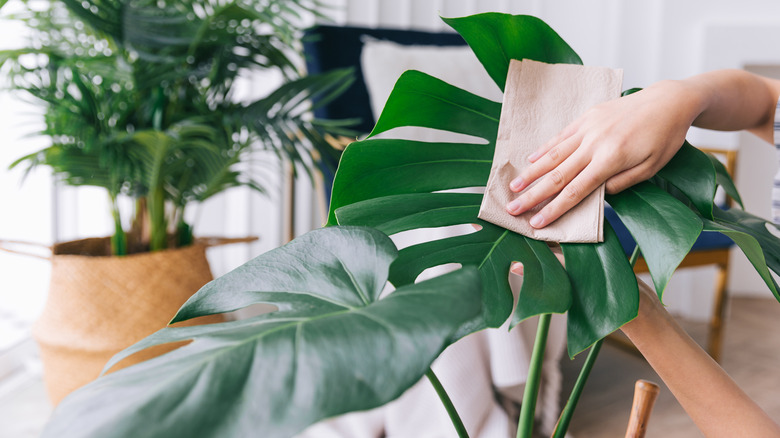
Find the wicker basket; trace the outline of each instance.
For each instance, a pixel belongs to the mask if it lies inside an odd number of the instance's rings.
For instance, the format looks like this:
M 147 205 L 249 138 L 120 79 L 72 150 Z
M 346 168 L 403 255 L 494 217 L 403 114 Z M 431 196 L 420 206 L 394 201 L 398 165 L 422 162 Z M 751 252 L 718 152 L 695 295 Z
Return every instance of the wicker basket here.
M 55 405 L 70 392 L 97 378 L 106 363 L 113 355 L 165 326 L 188 297 L 213 278 L 204 252 L 208 245 L 198 244 L 183 248 L 118 257 L 108 256 L 109 238 L 92 238 L 58 244 L 53 247 L 51 281 L 48 299 L 43 312 L 33 328 L 33 335 L 39 345 L 44 368 L 44 378 L 50 398 Z M 168 345 L 138 353 L 122 361 L 113 371 L 169 351 L 176 347 Z M 224 321 L 224 317 L 217 315 L 184 322 L 189 325 Z

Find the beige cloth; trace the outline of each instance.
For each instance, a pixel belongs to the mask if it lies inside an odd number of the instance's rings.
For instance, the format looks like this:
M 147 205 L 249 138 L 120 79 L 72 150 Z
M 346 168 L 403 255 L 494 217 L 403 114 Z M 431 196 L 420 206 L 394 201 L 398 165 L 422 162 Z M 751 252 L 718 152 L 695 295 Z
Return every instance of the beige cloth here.
M 509 184 L 529 163 L 528 156 L 591 107 L 599 103 L 619 97 L 622 85 L 622 70 L 609 68 L 561 64 L 548 64 L 530 60 L 511 60 L 508 74 L 499 126 L 496 148 L 490 175 L 479 214 L 479 218 L 534 239 L 557 242 L 603 242 L 604 185 L 600 187 L 556 221 L 542 229 L 535 229 L 529 225 L 529 221 L 548 201 L 518 216 L 512 216 L 506 210 L 505 205 L 518 196 L 509 189 Z

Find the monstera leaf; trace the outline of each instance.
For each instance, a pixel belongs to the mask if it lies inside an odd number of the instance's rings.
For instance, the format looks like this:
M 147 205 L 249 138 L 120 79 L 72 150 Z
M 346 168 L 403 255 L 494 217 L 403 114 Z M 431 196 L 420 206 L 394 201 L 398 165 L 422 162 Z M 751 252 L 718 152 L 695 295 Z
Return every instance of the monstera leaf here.
M 457 328 L 480 312 L 479 274 L 470 266 L 428 281 L 401 288 L 380 300 L 389 266 L 398 253 L 390 240 L 376 229 L 350 227 L 334 227 L 313 231 L 280 248 L 267 253 L 204 286 L 178 313 L 176 320 L 233 310 L 257 303 L 273 304 L 279 310 L 245 320 L 193 327 L 165 328 L 114 358 L 107 369 L 129 354 L 159 344 L 181 341 L 193 341 L 173 352 L 102 377 L 67 397 L 56 410 L 43 436 L 50 437 L 289 437 L 318 420 L 351 411 L 377 407 L 394 399 L 423 376 L 431 363 L 450 342 Z
M 770 231 L 770 227 L 778 233 L 778 227 L 761 218 L 739 209 L 734 208 L 726 211 L 716 207 L 714 211 L 714 221 L 705 220 L 705 231 L 717 231 L 729 237 L 738 245 L 777 299 L 780 301 L 780 293 L 777 285 L 768 269 L 780 274 L 780 239 Z
M 657 293 L 661 296 L 673 272 L 688 253 L 703 229 L 702 220 L 683 203 L 649 182 L 644 182 L 629 188 L 617 195 L 608 196 L 607 199 L 621 220 L 631 232 L 647 262 Z
M 589 277 L 621 269 L 630 275 L 629 266 L 612 267 L 603 265 L 605 258 L 591 258 L 584 253 L 567 257 L 586 257 L 592 269 L 564 272 L 546 245 L 477 219 L 481 195 L 447 192 L 453 189 L 485 186 L 490 170 L 495 144 L 501 105 L 455 87 L 421 72 L 408 71 L 399 78 L 374 129 L 368 139 L 351 144 L 343 155 L 334 183 L 329 223 L 373 226 L 389 234 L 420 228 L 444 227 L 459 224 L 478 224 L 481 228 L 473 233 L 419 244 L 403 249 L 391 268 L 390 281 L 397 285 L 410 284 L 424 269 L 448 263 L 472 264 L 478 266 L 483 284 L 483 310 L 479 321 L 470 323 L 468 330 L 500 326 L 510 315 L 513 303 L 508 281 L 508 269 L 513 261 L 522 262 L 527 268 L 513 323 L 537 314 L 568 311 L 573 300 L 571 283 L 577 284 L 574 294 L 588 295 L 606 303 L 612 297 L 627 305 L 616 308 L 595 307 L 588 312 L 570 312 L 570 327 L 587 327 L 589 317 L 602 320 L 601 329 L 569 337 L 570 354 L 578 352 L 636 316 L 636 285 L 630 288 L 619 282 L 598 282 Z M 548 26 L 535 17 L 489 13 L 444 21 L 460 32 L 496 83 L 503 89 L 510 59 L 526 58 L 549 63 L 580 63 L 579 56 Z M 649 212 L 659 219 L 665 217 L 669 204 L 687 211 L 685 205 L 664 191 L 654 195 L 660 202 L 647 203 L 640 197 L 629 198 L 628 194 L 616 195 L 617 211 L 625 218 L 638 217 L 630 230 L 644 230 L 648 225 L 639 217 Z M 477 143 L 430 143 L 396 139 L 377 139 L 372 136 L 403 126 L 425 127 L 465 134 L 481 140 Z M 703 224 L 695 218 L 682 232 L 686 240 L 677 246 L 677 257 L 653 257 L 651 270 L 662 285 L 690 248 Z M 619 242 L 610 237 L 601 245 L 615 255 L 620 249 Z M 666 233 L 668 224 L 660 219 L 648 231 Z M 640 215 L 633 209 L 638 202 L 643 209 Z M 690 216 L 670 221 L 683 224 Z M 642 236 L 639 240 L 642 246 L 649 241 Z

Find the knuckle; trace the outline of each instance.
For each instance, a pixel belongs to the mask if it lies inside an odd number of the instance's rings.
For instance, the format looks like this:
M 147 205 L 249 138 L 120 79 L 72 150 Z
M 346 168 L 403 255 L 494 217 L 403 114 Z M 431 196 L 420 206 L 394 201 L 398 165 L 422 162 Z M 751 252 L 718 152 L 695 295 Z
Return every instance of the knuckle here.
M 571 201 L 577 201 L 582 198 L 583 191 L 582 186 L 578 182 L 574 181 L 565 187 L 561 193 L 566 200 Z
M 559 147 L 557 146 L 550 149 L 547 154 L 548 158 L 552 161 L 556 163 L 560 160 L 561 156 L 561 152 Z
M 559 187 L 563 184 L 564 180 L 564 176 L 562 172 L 558 169 L 557 168 L 552 170 L 548 173 L 549 180 L 553 183 L 554 187 Z
M 654 176 L 656 172 L 653 168 L 647 167 L 640 171 L 639 176 L 640 180 L 644 181 Z

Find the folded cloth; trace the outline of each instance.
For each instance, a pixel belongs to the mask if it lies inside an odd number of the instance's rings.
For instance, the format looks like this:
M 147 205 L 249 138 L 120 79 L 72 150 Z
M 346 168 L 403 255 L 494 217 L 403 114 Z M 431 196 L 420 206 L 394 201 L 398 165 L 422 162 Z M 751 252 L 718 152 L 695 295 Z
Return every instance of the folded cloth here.
M 585 242 L 590 243 L 603 241 L 604 184 L 568 212 L 551 224 L 541 229 L 531 228 L 529 221 L 549 200 L 518 216 L 512 216 L 505 209 L 506 204 L 518 196 L 509 189 L 509 182 L 529 165 L 528 156 L 591 107 L 597 104 L 620 96 L 623 74 L 621 69 L 563 64 L 548 64 L 526 59 L 521 61 L 511 60 L 506 83 L 493 163 L 478 217 L 489 222 L 534 239 L 557 242 Z

